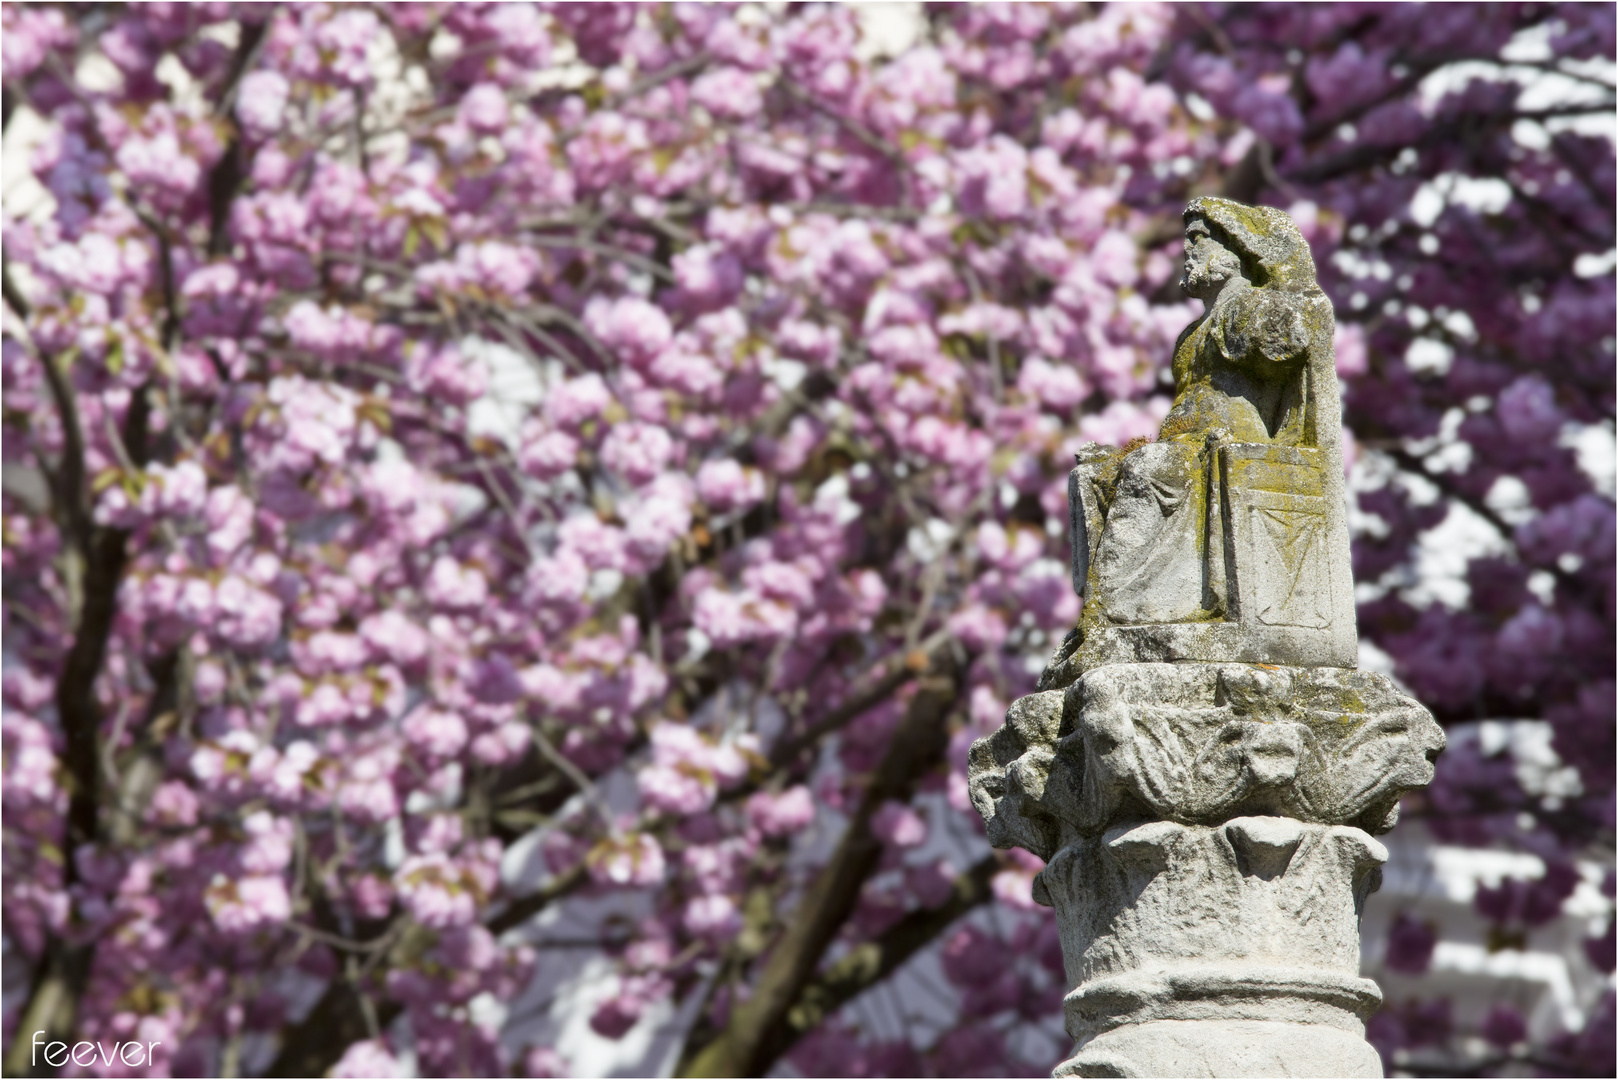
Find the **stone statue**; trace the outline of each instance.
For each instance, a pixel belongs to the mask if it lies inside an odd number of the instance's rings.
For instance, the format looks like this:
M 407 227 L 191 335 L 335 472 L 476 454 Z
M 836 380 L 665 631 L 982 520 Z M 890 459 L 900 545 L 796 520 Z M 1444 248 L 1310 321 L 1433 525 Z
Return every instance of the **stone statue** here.
M 1377 986 L 1359 975 L 1359 914 L 1387 856 L 1373 835 L 1393 828 L 1401 794 L 1429 783 L 1444 737 L 1429 712 L 1383 676 L 1355 670 L 1357 645 L 1346 523 L 1331 304 L 1317 285 L 1307 241 L 1279 210 L 1202 197 L 1185 209 L 1185 289 L 1207 308 L 1174 347 L 1176 399 L 1156 441 L 1135 448 L 1083 447 L 1069 481 L 1073 583 L 1084 602 L 1079 624 L 1057 650 L 1034 693 L 1011 704 L 1004 727 L 971 747 L 970 789 L 994 845 L 1024 847 L 1048 862 L 1033 886 L 1035 899 L 1056 908 L 1071 989 L 1065 1000 L 1067 1028 L 1078 1044 L 1058 1076 L 1381 1076 L 1380 1058 L 1364 1039 L 1364 1021 L 1382 999 Z
M 1089 444 L 1070 477 L 1074 586 L 1085 600 L 1081 645 L 1087 666 L 1150 659 L 1354 665 L 1357 649 L 1344 501 L 1340 426 L 1331 304 L 1318 286 L 1308 244 L 1285 213 L 1204 197 L 1187 207 L 1184 289 L 1206 305 L 1206 313 L 1180 336 L 1174 352 L 1175 403 L 1156 441 L 1129 452 Z

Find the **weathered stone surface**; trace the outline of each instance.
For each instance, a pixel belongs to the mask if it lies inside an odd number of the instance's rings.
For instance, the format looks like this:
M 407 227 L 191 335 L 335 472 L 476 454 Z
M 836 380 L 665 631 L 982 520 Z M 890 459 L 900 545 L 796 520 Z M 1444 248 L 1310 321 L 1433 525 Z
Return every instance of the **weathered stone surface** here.
M 1334 668 L 1294 668 L 1239 664 L 1138 663 L 1090 669 L 1066 689 L 1038 692 L 1012 704 L 1005 727 L 974 745 L 969 762 L 969 789 L 993 844 L 1024 847 L 1047 859 L 1082 836 L 1094 836 L 1120 820 L 1151 819 L 1212 824 L 1242 814 L 1280 814 L 1305 822 L 1355 825 L 1375 834 L 1393 827 L 1401 794 L 1429 783 L 1445 737 L 1429 712 L 1380 674 Z
M 1165 1020 L 1148 1022 L 1114 1029 L 1097 1037 L 1053 1072 L 1060 1077 L 1382 1077 L 1380 1056 L 1362 1035 L 1318 1023 L 1228 1020 L 1208 1021 Z
M 1331 307 L 1316 285 L 1308 243 L 1280 211 L 1200 198 L 1186 210 L 1186 289 L 1207 307 L 1174 349 L 1176 400 L 1155 442 L 1121 449 L 1090 444 L 1080 450 L 1069 483 L 1073 586 L 1084 601 L 1078 625 L 1057 648 L 1032 694 L 1012 703 L 1004 727 L 971 747 L 968 788 L 995 847 L 1020 846 L 1048 861 L 1034 885 L 1034 900 L 1055 907 L 1070 986 L 1064 1014 L 1076 1051 L 1055 1073 L 1076 1076 L 1381 1076 L 1380 1058 L 1364 1039 L 1364 1021 L 1382 1000 L 1376 984 L 1359 976 L 1359 914 L 1387 855 L 1372 835 L 1394 827 L 1400 795 L 1429 783 L 1445 737 L 1429 712 L 1384 676 L 1355 670 L 1357 645 L 1345 512 Z
M 1121 827 L 1063 848 L 1039 875 L 1036 895 L 1056 908 L 1071 991 L 1065 999 L 1066 1028 L 1082 1048 L 1058 1075 L 1380 1075 L 1380 1064 L 1363 1041 L 1364 1021 L 1382 1000 L 1376 984 L 1358 976 L 1358 921 L 1365 898 L 1376 884 L 1387 850 L 1360 828 L 1302 823 L 1281 817 L 1240 817 L 1212 827 L 1157 822 Z M 1348 1039 L 1332 1039 L 1329 1057 L 1308 1066 L 1281 1042 L 1264 1052 L 1282 1063 L 1282 1072 L 1252 1062 L 1247 1038 L 1231 1033 L 1227 1025 L 1258 1022 L 1298 1026 L 1323 1027 Z M 1167 1022 L 1199 1025 L 1170 1029 L 1174 1058 L 1165 1060 L 1155 1041 L 1113 1032 Z
M 1346 826 L 1308 825 L 1282 817 L 1238 817 L 1218 826 L 1190 826 L 1160 821 L 1120 827 L 1064 848 L 1038 876 L 1045 896 L 1058 911 L 1069 978 L 1079 986 L 1069 997 L 1069 1015 L 1076 1039 L 1113 1025 L 1119 1014 L 1115 996 L 1164 981 L 1166 972 L 1227 970 L 1233 961 L 1256 961 L 1266 969 L 1323 969 L 1357 979 L 1359 954 L 1356 916 L 1377 867 L 1387 859 L 1384 847 L 1362 830 Z M 1372 1007 L 1380 996 L 1373 987 L 1354 991 L 1370 995 Z

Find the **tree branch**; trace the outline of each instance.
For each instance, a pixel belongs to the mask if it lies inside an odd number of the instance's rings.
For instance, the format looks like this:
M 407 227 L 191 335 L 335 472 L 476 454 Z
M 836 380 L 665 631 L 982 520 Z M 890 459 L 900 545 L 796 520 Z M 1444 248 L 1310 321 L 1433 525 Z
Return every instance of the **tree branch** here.
M 229 222 L 231 206 L 246 175 L 240 131 L 233 134 L 223 154 L 210 171 L 207 182 L 209 199 L 209 235 L 207 251 L 210 256 L 225 255 L 230 251 Z M 215 110 L 218 114 L 233 117 L 236 93 L 242 79 L 253 63 L 263 45 L 268 28 L 276 13 L 272 6 L 267 17 L 257 22 L 241 22 L 240 37 L 230 70 Z
M 867 685 L 855 690 L 847 700 L 821 717 L 795 738 L 781 740 L 770 752 L 771 765 L 777 769 L 792 763 L 803 751 L 813 746 L 823 737 L 839 729 L 858 716 L 879 704 L 902 686 L 926 671 L 933 662 L 933 653 L 941 654 L 949 639 L 948 631 L 940 631 L 930 637 L 910 653 L 887 660 L 888 669 Z
M 82 589 L 73 638 L 56 679 L 55 705 L 65 744 L 61 760 L 69 800 L 64 847 L 64 883 L 76 881 L 75 850 L 96 841 L 100 833 L 101 765 L 99 742 L 101 710 L 94 694 L 117 609 L 117 595 L 127 558 L 127 530 L 95 526 L 90 518 L 85 476 L 83 431 L 72 386 L 54 359 L 34 349 L 30 338 L 19 338 L 41 363 L 64 431 L 63 459 L 58 469 L 58 493 L 70 556 L 81 564 Z M 76 941 L 51 934 L 36 969 L 17 1031 L 44 1031 L 50 1039 L 70 1040 L 77 1026 L 77 1008 L 87 983 L 94 952 L 94 941 Z M 144 464 L 149 422 L 147 388 L 143 385 L 131 396 L 122 438 L 136 464 Z M 23 321 L 32 311 L 9 274 L 9 261 L 2 262 L 5 301 Z M 27 1048 L 14 1038 L 5 1060 L 6 1073 L 22 1073 Z
M 360 992 L 343 973 L 334 975 L 325 992 L 305 1017 L 288 1031 L 275 1058 L 264 1074 L 273 1077 L 301 1077 L 324 1076 L 352 1043 L 370 1036 L 372 1019 L 366 1016 L 367 1008 Z M 384 1000 L 374 1005 L 374 1023 L 384 1031 L 402 1011 L 402 1006 L 393 1000 Z
M 486 921 L 485 925 L 492 933 L 499 935 L 520 925 L 554 901 L 580 888 L 587 879 L 587 871 L 582 863 L 555 877 L 544 886 L 532 894 L 512 900 L 506 907 Z
M 1362 144 L 1337 154 L 1310 162 L 1288 173 L 1287 179 L 1301 183 L 1315 184 L 1374 165 L 1396 156 L 1408 147 L 1417 149 L 1455 139 L 1455 125 L 1463 123 L 1490 123 L 1507 126 L 1521 119 L 1537 120 L 1566 116 L 1589 115 L 1604 111 L 1593 105 L 1581 107 L 1552 108 L 1535 110 L 1496 110 L 1461 113 L 1455 116 L 1438 118 L 1432 127 L 1415 140 L 1381 144 Z
M 1447 473 L 1430 471 L 1419 457 L 1400 447 L 1377 446 L 1407 472 L 1421 476 L 1436 486 L 1447 496 L 1461 503 L 1493 527 L 1509 544 L 1516 545 L 1516 528 L 1504 519 L 1483 500 L 1450 480 Z M 1547 568 L 1567 590 L 1567 596 L 1574 598 L 1583 597 L 1599 606 L 1602 600 L 1592 593 L 1572 574 L 1553 564 Z
M 871 832 L 870 819 L 883 801 L 908 798 L 917 778 L 939 758 L 947 741 L 943 721 L 957 694 L 953 670 L 925 679 L 914 696 L 835 853 L 801 898 L 791 923 L 772 949 L 750 997 L 733 1008 L 724 1030 L 705 1046 L 686 1046 L 678 1072 L 681 1076 L 762 1076 L 769 1070 L 790 1012 L 813 977 L 825 952 L 854 909 L 863 885 L 880 863 L 883 843 Z
M 901 149 L 857 121 L 829 105 L 791 79 L 783 75 L 775 82 L 790 99 L 825 116 L 862 144 L 887 160 L 894 168 L 901 182 L 904 206 L 909 206 L 914 202 L 908 161 Z
M 20 337 L 19 341 L 41 366 L 63 430 L 63 447 L 60 461 L 54 472 L 57 484 L 56 498 L 59 523 L 68 539 L 83 558 L 88 552 L 91 528 L 85 497 L 85 444 L 81 419 L 72 389 L 55 358 L 39 351 L 30 337 Z M 26 334 L 26 321 L 31 315 L 31 307 L 15 283 L 10 271 L 9 259 L 5 258 L 0 264 L 4 298 L 23 325 L 21 333 Z
M 771 1064 L 844 1004 L 885 979 L 968 912 L 992 898 L 991 881 L 1002 865 L 999 857 L 990 854 L 957 877 L 950 897 L 939 907 L 912 911 L 876 939 L 857 945 L 807 985 L 763 1050 Z

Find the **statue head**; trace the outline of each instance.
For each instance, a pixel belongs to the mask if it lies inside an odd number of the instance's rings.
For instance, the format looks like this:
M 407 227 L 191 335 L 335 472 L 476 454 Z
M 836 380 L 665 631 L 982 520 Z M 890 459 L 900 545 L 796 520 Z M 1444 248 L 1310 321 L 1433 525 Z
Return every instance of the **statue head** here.
M 1318 290 L 1315 269 L 1308 242 L 1287 214 L 1270 206 L 1250 206 L 1217 197 L 1202 197 L 1191 201 L 1184 211 L 1187 251 L 1186 272 L 1182 285 L 1191 295 L 1206 299 L 1202 292 L 1212 286 L 1213 296 L 1237 275 L 1253 286 L 1289 292 L 1309 292 Z M 1234 273 L 1225 272 L 1232 257 L 1240 268 Z M 1214 284 L 1214 275 L 1223 275 Z
M 1241 257 L 1222 242 L 1204 218 L 1188 216 L 1186 221 L 1184 247 L 1185 257 L 1181 287 L 1188 294 L 1209 304 L 1232 282 L 1239 279 L 1248 284 Z

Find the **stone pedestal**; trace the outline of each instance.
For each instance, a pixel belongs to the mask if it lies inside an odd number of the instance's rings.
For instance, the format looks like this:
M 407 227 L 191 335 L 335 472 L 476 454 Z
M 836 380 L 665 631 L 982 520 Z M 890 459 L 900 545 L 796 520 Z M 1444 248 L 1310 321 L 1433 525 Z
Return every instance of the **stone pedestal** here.
M 1055 907 L 1071 990 L 1065 1000 L 1066 1028 L 1077 1044 L 1058 1076 L 1381 1076 L 1380 1059 L 1364 1038 L 1364 1022 L 1382 1001 L 1376 984 L 1359 976 L 1359 914 L 1388 854 L 1372 834 L 1393 827 L 1400 794 L 1428 782 L 1444 737 L 1428 712 L 1380 675 L 1338 668 L 1288 668 L 1255 664 L 1146 664 L 1105 665 L 1012 704 L 1005 727 L 972 747 L 971 789 L 994 844 L 1025 847 L 1048 861 L 1035 883 L 1035 900 Z

